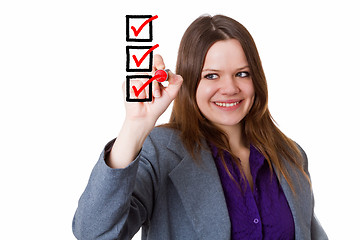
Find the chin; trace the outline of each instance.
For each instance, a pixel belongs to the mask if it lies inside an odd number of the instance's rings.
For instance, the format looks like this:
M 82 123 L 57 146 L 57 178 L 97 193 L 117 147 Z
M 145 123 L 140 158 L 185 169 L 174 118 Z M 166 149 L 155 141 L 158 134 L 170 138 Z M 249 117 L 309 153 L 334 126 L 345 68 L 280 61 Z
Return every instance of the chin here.
M 236 120 L 229 120 L 223 121 L 225 120 L 219 121 L 212 121 L 213 124 L 221 128 L 224 127 L 239 127 L 242 119 L 238 119 Z

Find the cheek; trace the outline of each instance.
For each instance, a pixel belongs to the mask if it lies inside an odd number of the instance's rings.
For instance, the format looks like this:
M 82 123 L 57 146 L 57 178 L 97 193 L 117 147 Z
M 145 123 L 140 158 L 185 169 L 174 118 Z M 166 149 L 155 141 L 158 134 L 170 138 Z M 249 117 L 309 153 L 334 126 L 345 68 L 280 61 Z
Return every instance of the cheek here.
M 251 81 L 247 83 L 242 85 L 241 89 L 242 89 L 243 96 L 248 99 L 248 108 L 251 108 L 254 102 L 255 96 L 255 90 L 252 81 Z
M 254 98 L 255 94 L 255 91 L 254 86 L 252 80 L 251 81 L 247 83 L 244 87 L 244 89 L 243 89 L 247 96 L 247 97 L 252 98 Z
M 248 89 L 248 93 L 247 91 L 248 96 L 250 99 L 250 108 L 251 108 L 254 102 L 255 96 L 255 91 L 252 81 L 250 85 L 249 83 Z
M 210 85 L 212 84 L 203 83 L 205 82 L 201 81 L 200 82 L 197 89 L 196 94 L 196 101 L 198 105 L 202 103 L 205 104 L 203 103 L 209 102 L 214 93 L 214 88 Z

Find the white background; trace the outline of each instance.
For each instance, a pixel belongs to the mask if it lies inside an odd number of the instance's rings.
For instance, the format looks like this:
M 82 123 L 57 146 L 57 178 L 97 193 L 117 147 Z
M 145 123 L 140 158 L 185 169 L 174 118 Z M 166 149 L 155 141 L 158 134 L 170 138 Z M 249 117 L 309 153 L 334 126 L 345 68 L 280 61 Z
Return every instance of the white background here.
M 331 239 L 354 239 L 358 237 L 359 211 L 359 121 L 359 67 L 360 43 L 359 28 L 360 18 L 356 1 L 217 1 L 191 2 L 121 1 L 79 1 L 75 0 L 51 1 L 23 1 L 9 0 L 0 2 L 0 100 L 1 112 L 0 137 L 1 143 L 0 192 L 1 239 L 74 239 L 71 230 L 72 218 L 77 206 L 77 202 L 87 183 L 89 175 L 104 145 L 118 134 L 124 115 L 121 87 L 126 75 L 126 34 L 125 14 L 149 14 L 160 16 L 154 22 L 154 43 L 161 46 L 154 52 L 162 54 L 168 67 L 174 71 L 179 41 L 186 28 L 194 19 L 203 14 L 224 14 L 236 19 L 248 28 L 254 38 L 261 56 L 269 87 L 269 102 L 271 113 L 283 131 L 302 146 L 308 155 L 316 203 L 315 212 Z M 166 122 L 171 111 L 167 111 L 159 122 Z

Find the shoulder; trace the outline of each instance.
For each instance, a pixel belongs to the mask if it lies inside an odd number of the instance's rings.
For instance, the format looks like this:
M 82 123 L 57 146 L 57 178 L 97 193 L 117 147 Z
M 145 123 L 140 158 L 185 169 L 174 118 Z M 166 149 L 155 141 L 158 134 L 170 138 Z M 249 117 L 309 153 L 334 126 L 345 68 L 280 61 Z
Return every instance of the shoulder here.
M 152 145 L 157 148 L 168 148 L 168 147 L 172 148 L 177 146 L 178 147 L 182 146 L 182 144 L 180 136 L 180 132 L 178 130 L 171 128 L 165 127 L 159 126 L 161 127 L 155 127 L 150 133 L 146 140 L 145 139 L 144 147 L 148 147 L 149 144 Z
M 171 140 L 180 140 L 180 133 L 178 130 L 168 127 L 167 127 L 160 126 L 156 127 L 150 132 L 149 137 L 154 141 L 164 143 L 168 142 Z
M 165 127 L 159 126 L 161 127 L 155 127 L 150 133 L 143 144 L 142 153 L 148 155 L 152 155 L 152 157 L 160 158 L 164 157 L 168 157 L 174 153 L 180 157 L 184 156 L 186 151 L 184 146 L 182 143 L 180 136 L 180 132 L 176 129 Z
M 169 127 L 161 126 L 157 126 L 150 132 L 149 137 L 153 142 L 167 146 L 171 146 L 172 144 L 181 145 L 182 145 L 182 141 L 180 136 L 181 132 L 179 130 Z
M 296 142 L 294 142 L 298 149 L 301 155 L 301 159 L 299 160 L 301 160 L 304 171 L 308 174 L 308 160 L 307 155 L 303 148 Z

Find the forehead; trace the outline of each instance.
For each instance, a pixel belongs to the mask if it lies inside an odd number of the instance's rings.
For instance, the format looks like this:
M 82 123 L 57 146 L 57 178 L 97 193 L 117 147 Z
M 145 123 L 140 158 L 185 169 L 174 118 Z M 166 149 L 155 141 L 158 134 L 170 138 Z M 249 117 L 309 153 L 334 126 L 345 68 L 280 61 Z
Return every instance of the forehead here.
M 215 43 L 211 46 L 206 55 L 203 70 L 208 68 L 221 70 L 222 69 L 237 68 L 247 66 L 248 64 L 245 54 L 241 45 L 239 41 L 235 39 L 230 39 L 226 40 L 222 40 Z

